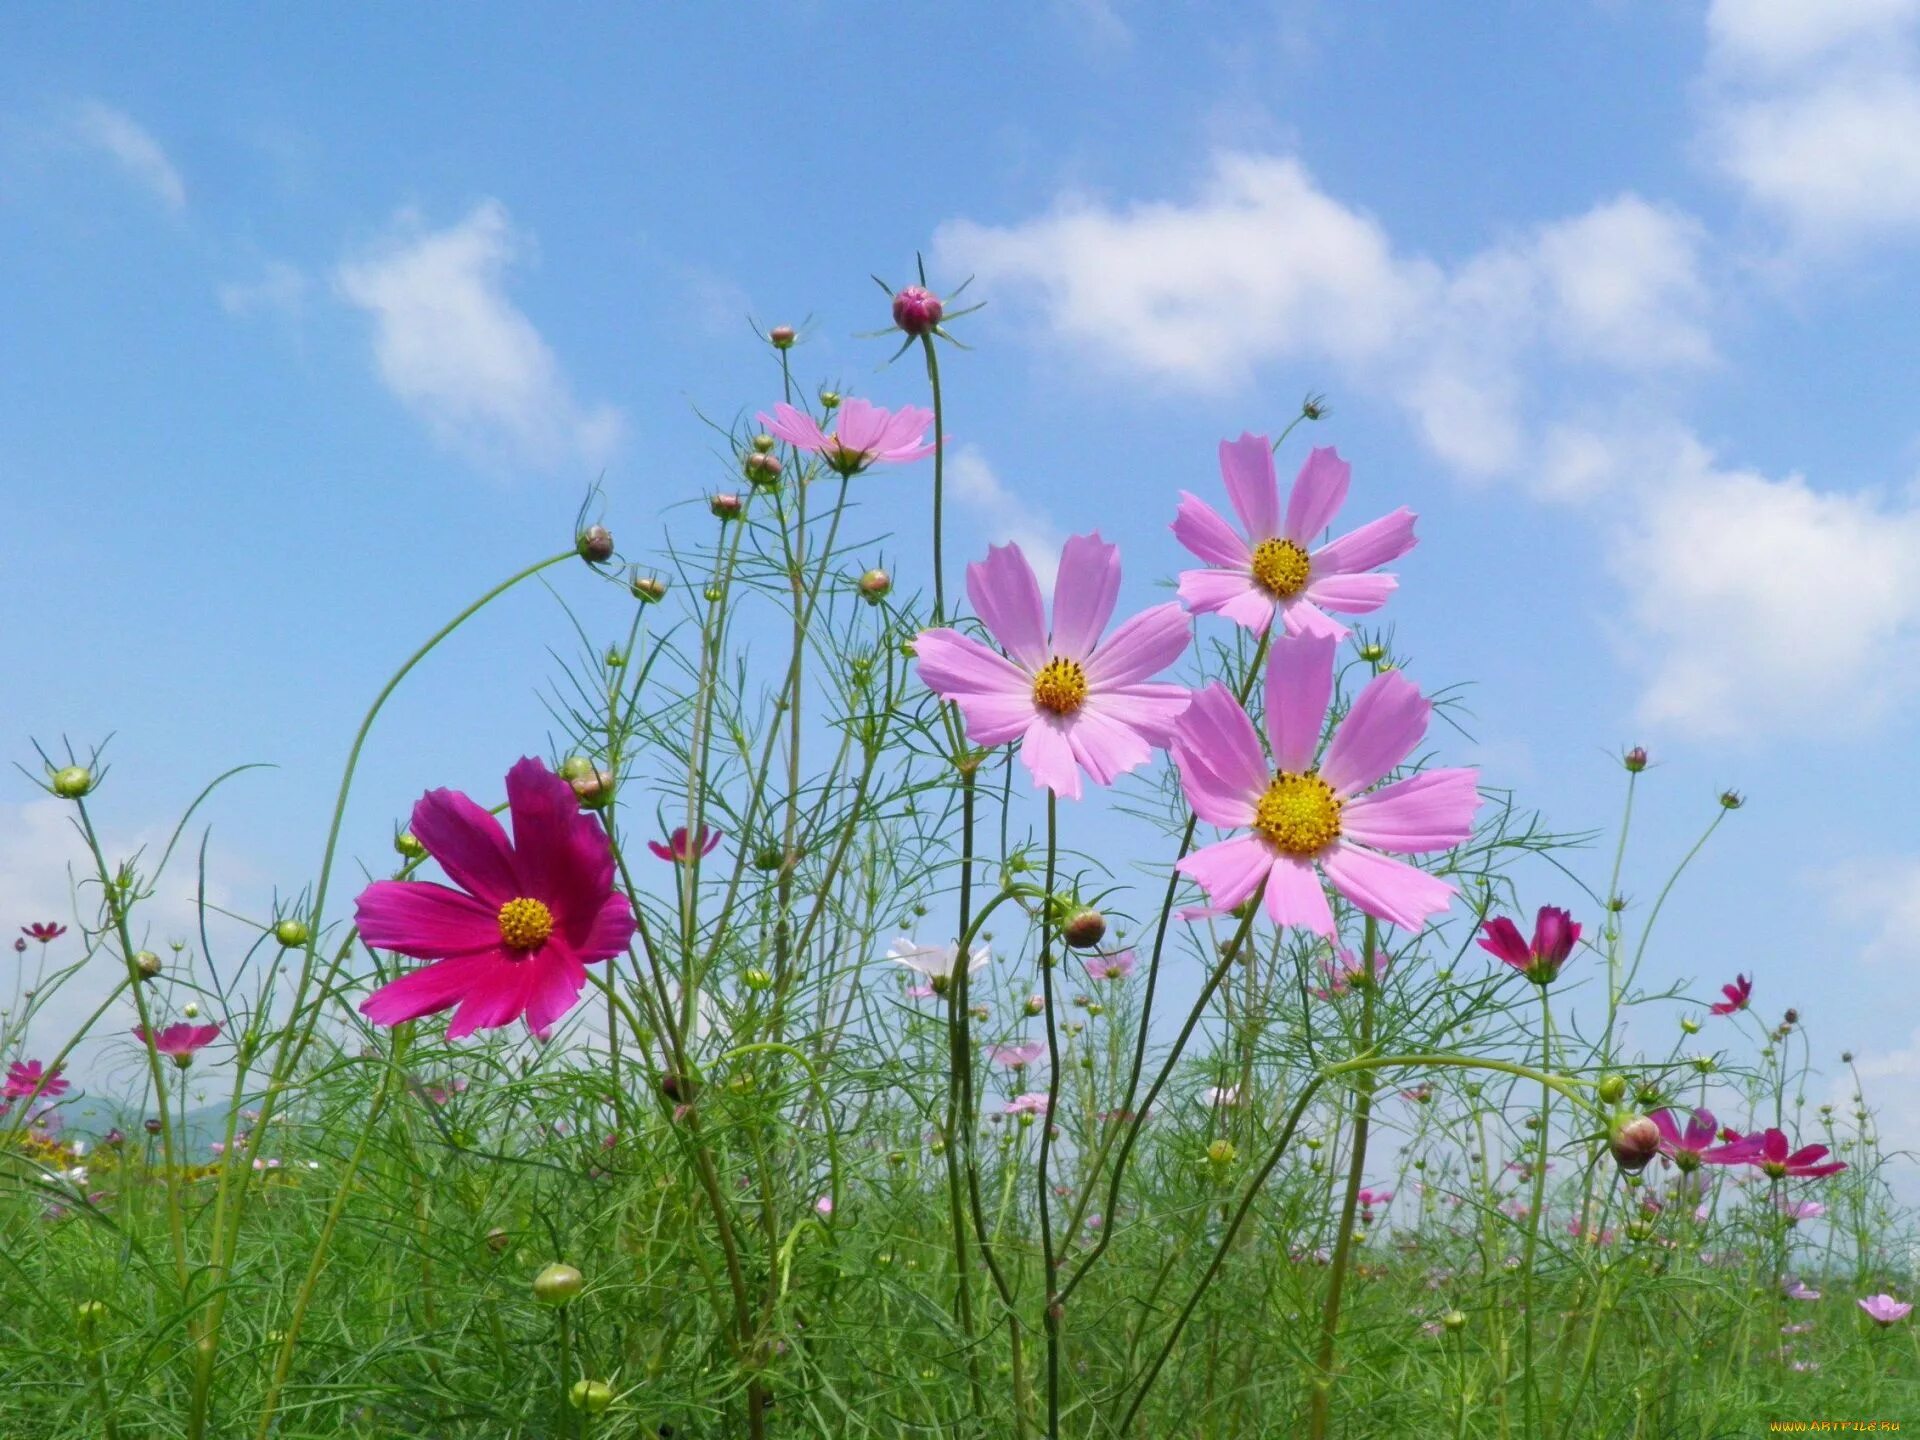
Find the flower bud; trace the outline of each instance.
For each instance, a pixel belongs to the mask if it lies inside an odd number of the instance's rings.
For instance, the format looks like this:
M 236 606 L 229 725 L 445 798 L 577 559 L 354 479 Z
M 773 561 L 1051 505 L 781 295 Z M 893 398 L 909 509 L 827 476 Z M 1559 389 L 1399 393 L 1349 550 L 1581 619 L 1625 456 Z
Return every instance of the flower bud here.
M 1098 910 L 1088 907 L 1079 910 L 1070 915 L 1062 927 L 1062 938 L 1065 944 L 1071 948 L 1083 950 L 1096 947 L 1105 936 L 1107 928 L 1105 918 Z
M 774 437 L 765 433 L 758 433 L 751 437 L 750 444 L 753 451 L 764 454 L 773 451 L 777 443 Z
M 611 772 L 596 769 L 589 774 L 573 779 L 569 782 L 581 806 L 587 809 L 600 809 L 611 803 L 614 794 L 615 782 Z
M 1368 662 L 1377 664 L 1385 659 L 1386 653 L 1384 646 L 1378 643 L 1370 643 L 1361 646 L 1359 652 L 1362 659 Z
M 273 931 L 276 941 L 284 948 L 293 948 L 305 945 L 310 938 L 311 933 L 307 924 L 298 918 L 288 917 L 277 922 Z
M 80 1302 L 76 1307 L 76 1317 L 83 1327 L 90 1327 L 106 1318 L 108 1312 L 104 1303 L 96 1299 Z
M 690 1102 L 698 1092 L 698 1082 L 694 1079 L 671 1072 L 666 1072 L 659 1077 L 658 1084 L 660 1091 L 667 1099 L 679 1103 Z
M 744 511 L 744 503 L 738 494 L 728 493 L 717 493 L 709 496 L 709 509 L 712 514 L 723 521 L 737 520 Z
M 1206 1156 L 1212 1165 L 1223 1168 L 1233 1163 L 1237 1154 L 1236 1148 L 1229 1140 L 1222 1138 L 1214 1140 L 1208 1147 Z
M 583 1379 L 576 1382 L 569 1391 L 569 1401 L 573 1407 L 594 1414 L 602 1413 L 610 1407 L 614 1398 L 612 1388 L 604 1381 L 588 1379 Z
M 1622 1100 L 1628 1088 L 1626 1078 L 1618 1074 L 1609 1074 L 1602 1077 L 1598 1086 L 1599 1097 L 1604 1103 L 1615 1104 Z
M 61 798 L 77 800 L 91 792 L 95 782 L 92 773 L 86 767 L 76 766 L 63 767 L 55 771 L 50 782 L 54 794 Z
M 409 860 L 423 860 L 428 853 L 423 843 L 409 830 L 402 829 L 396 832 L 393 843 L 395 851 Z
M 1464 1328 L 1468 1321 L 1468 1317 L 1461 1310 L 1453 1309 L 1445 1313 L 1442 1318 L 1442 1325 L 1449 1331 L 1458 1331 Z
M 149 1135 L 159 1135 L 162 1130 L 162 1122 L 157 1118 L 149 1117 L 144 1122 L 144 1128 Z
M 839 392 L 823 388 L 818 395 L 819 401 L 823 408 L 829 411 L 835 410 L 840 406 L 843 397 Z
M 26 939 L 23 937 L 15 938 L 14 945 L 15 952 L 24 954 L 28 947 Z
M 509 1232 L 500 1227 L 493 1227 L 487 1231 L 484 1237 L 484 1242 L 491 1251 L 496 1254 L 502 1253 L 509 1248 L 512 1242 Z
M 1648 753 L 1643 747 L 1635 746 L 1630 749 L 1623 755 L 1622 760 L 1624 767 L 1631 773 L 1640 773 L 1648 766 Z
M 778 457 L 769 453 L 754 451 L 745 456 L 741 466 L 748 482 L 760 487 L 771 487 L 778 483 L 783 467 Z
M 1682 1017 L 1680 1023 L 1684 1034 L 1691 1035 L 1697 1034 L 1700 1028 L 1699 1022 L 1691 1017 Z
M 1644 1168 L 1659 1151 L 1661 1136 L 1658 1126 L 1646 1116 L 1634 1115 L 1615 1122 L 1608 1137 L 1609 1149 L 1621 1171 L 1636 1173 Z
M 796 332 L 793 326 L 786 325 L 774 326 L 769 332 L 768 339 L 775 348 L 782 350 L 790 349 L 796 341 Z
M 1311 421 L 1316 421 L 1322 418 L 1328 413 L 1324 395 L 1309 395 L 1302 401 L 1301 412 L 1302 416 Z
M 643 575 L 636 569 L 630 581 L 630 591 L 634 598 L 645 603 L 655 603 L 664 598 L 668 588 L 667 581 L 653 575 Z
M 861 575 L 858 582 L 859 593 L 869 604 L 877 605 L 889 594 L 892 587 L 891 577 L 885 569 L 875 568 L 868 570 Z
M 748 989 L 755 991 L 765 991 L 773 985 L 773 977 L 767 970 L 755 967 L 746 971 L 743 980 Z
M 571 781 L 592 776 L 595 772 L 595 767 L 591 759 L 578 755 L 572 755 L 563 760 L 559 766 L 557 772 L 561 778 Z
M 944 316 L 944 303 L 923 286 L 913 285 L 904 288 L 893 297 L 892 314 L 896 326 L 910 336 L 922 336 L 934 330 Z
M 1719 798 L 1722 806 L 1728 810 L 1736 810 L 1743 807 L 1746 798 L 1736 791 L 1729 790 L 1722 793 Z
M 580 532 L 576 539 L 576 550 L 582 558 L 593 564 L 605 563 L 614 553 L 614 539 L 606 527 L 596 524 Z
M 581 1293 L 585 1278 L 577 1268 L 563 1263 L 553 1263 L 545 1267 L 533 1278 L 532 1287 L 535 1299 L 541 1304 L 556 1308 L 564 1307 Z
M 162 961 L 156 952 L 141 950 L 132 957 L 132 965 L 139 978 L 150 979 L 158 976 L 162 969 Z
M 1030 995 L 1023 1008 L 1026 1014 L 1030 1017 L 1038 1016 L 1044 1012 L 1045 1006 L 1044 996 L 1039 995 Z
M 190 1019 L 197 1019 L 200 1012 L 197 1002 L 188 1001 L 182 1008 L 182 1012 L 185 1018 Z

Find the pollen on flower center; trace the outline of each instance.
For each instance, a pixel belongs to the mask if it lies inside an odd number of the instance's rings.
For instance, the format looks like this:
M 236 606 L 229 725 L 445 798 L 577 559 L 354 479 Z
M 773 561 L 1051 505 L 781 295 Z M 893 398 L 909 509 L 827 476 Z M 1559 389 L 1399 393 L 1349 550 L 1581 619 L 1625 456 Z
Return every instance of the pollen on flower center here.
M 1304 858 L 1315 855 L 1341 835 L 1341 802 L 1330 785 L 1314 773 L 1300 774 L 1279 772 L 1256 804 L 1253 829 L 1282 853 Z
M 1036 704 L 1057 715 L 1067 715 L 1078 709 L 1088 694 L 1088 683 L 1082 666 L 1074 660 L 1057 657 L 1048 661 L 1040 670 L 1034 680 L 1033 697 Z
M 511 950 L 528 951 L 536 949 L 548 939 L 554 927 L 553 916 L 547 905 L 536 899 L 521 896 L 502 905 L 498 913 L 498 922 L 502 943 Z
M 1280 538 L 1270 538 L 1260 542 L 1254 549 L 1251 564 L 1252 577 L 1262 589 L 1279 599 L 1290 599 L 1304 588 L 1309 578 L 1310 562 L 1307 552 L 1294 541 Z

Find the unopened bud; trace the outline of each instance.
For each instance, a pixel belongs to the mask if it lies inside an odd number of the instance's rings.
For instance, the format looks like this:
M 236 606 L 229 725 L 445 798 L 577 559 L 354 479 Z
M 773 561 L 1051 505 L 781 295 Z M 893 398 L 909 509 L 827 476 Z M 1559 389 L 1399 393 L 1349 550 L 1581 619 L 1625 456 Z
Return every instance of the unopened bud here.
M 614 539 L 606 527 L 596 524 L 580 532 L 576 540 L 576 550 L 582 558 L 593 564 L 605 563 L 614 553 Z
M 1617 1103 L 1626 1096 L 1627 1082 L 1623 1076 L 1616 1074 L 1604 1075 L 1598 1085 L 1598 1093 L 1601 1100 L 1609 1104 Z
M 773 983 L 773 976 L 763 968 L 751 968 L 744 973 L 744 982 L 749 989 L 755 991 L 763 991 L 771 987 Z
M 393 843 L 397 853 L 410 860 L 424 859 L 428 854 L 426 848 L 411 831 L 405 829 L 396 832 Z
M 1609 1134 L 1609 1148 L 1618 1166 L 1625 1172 L 1636 1173 L 1644 1168 L 1659 1151 L 1661 1136 L 1658 1126 L 1647 1116 L 1635 1115 L 1616 1123 Z
M 765 433 L 759 433 L 751 437 L 750 444 L 752 449 L 758 453 L 767 453 L 772 451 L 776 445 L 775 437 Z
M 151 979 L 157 977 L 162 971 L 161 957 L 155 952 L 143 950 L 136 953 L 132 958 L 133 968 L 142 979 Z
M 162 1130 L 162 1122 L 157 1118 L 149 1117 L 144 1122 L 144 1128 L 149 1135 L 159 1135 Z
M 1458 1331 L 1464 1328 L 1468 1322 L 1468 1318 L 1465 1313 L 1457 1309 L 1451 1309 L 1442 1316 L 1442 1325 L 1449 1331 Z
M 487 1231 L 484 1237 L 484 1242 L 491 1251 L 497 1254 L 502 1253 L 509 1248 L 512 1242 L 509 1232 L 502 1227 L 493 1227 Z
M 823 388 L 818 395 L 818 399 L 823 408 L 829 411 L 837 409 L 840 405 L 843 398 L 839 392 Z
M 1229 1140 L 1223 1138 L 1214 1140 L 1207 1148 L 1208 1161 L 1216 1167 L 1224 1167 L 1232 1164 L 1237 1154 L 1236 1148 Z
M 1625 752 L 1622 758 L 1623 765 L 1631 773 L 1640 773 L 1648 766 L 1648 753 L 1643 747 L 1635 746 Z
M 1726 810 L 1736 810 L 1742 807 L 1746 798 L 1736 791 L 1729 790 L 1722 793 L 1720 797 L 1720 803 Z
M 858 582 L 859 594 L 870 604 L 877 605 L 889 594 L 892 587 L 891 577 L 885 569 L 875 568 L 862 573 Z
M 1098 945 L 1105 936 L 1107 928 L 1104 916 L 1097 910 L 1089 907 L 1080 909 L 1069 916 L 1062 928 L 1062 937 L 1066 945 L 1075 949 L 1090 949 Z
M 615 787 L 614 777 L 609 771 L 595 770 L 590 774 L 574 779 L 569 782 L 581 806 L 587 809 L 603 808 L 612 801 Z
M 775 348 L 782 350 L 790 349 L 794 345 L 796 338 L 796 332 L 793 326 L 785 325 L 774 326 L 769 332 L 768 339 Z
M 1682 1017 L 1680 1023 L 1684 1034 L 1693 1035 L 1699 1032 L 1700 1026 L 1698 1021 L 1690 1017 Z
M 273 931 L 276 941 L 284 948 L 293 948 L 305 945 L 312 935 L 307 924 L 298 918 L 288 917 L 277 922 Z
M 709 509 L 712 514 L 723 521 L 737 520 L 743 512 L 744 505 L 740 495 L 732 493 L 717 493 L 709 496 Z
M 1361 646 L 1359 652 L 1362 659 L 1376 664 L 1385 659 L 1386 653 L 1385 647 L 1377 643 L 1368 643 Z
M 581 1293 L 585 1278 L 577 1268 L 563 1263 L 554 1263 L 545 1267 L 533 1278 L 532 1287 L 535 1299 L 541 1304 L 556 1308 L 564 1307 Z
M 1044 1012 L 1045 1006 L 1044 996 L 1039 995 L 1030 995 L 1024 1006 L 1025 1013 L 1031 1017 L 1038 1016 Z
M 893 297 L 892 313 L 896 326 L 910 336 L 921 336 L 933 331 L 944 316 L 944 305 L 941 299 L 921 286 L 913 285 L 904 288 Z
M 576 1382 L 569 1391 L 569 1400 L 573 1407 L 594 1414 L 602 1413 L 611 1406 L 614 1396 L 611 1386 L 601 1380 L 583 1379 Z
M 94 778 L 88 768 L 76 765 L 63 767 L 55 771 L 50 782 L 54 794 L 61 798 L 76 800 L 90 793 L 94 786 Z
M 755 451 L 749 453 L 742 462 L 743 471 L 748 481 L 756 486 L 769 487 L 778 483 L 782 470 L 782 464 L 778 457 L 769 453 Z

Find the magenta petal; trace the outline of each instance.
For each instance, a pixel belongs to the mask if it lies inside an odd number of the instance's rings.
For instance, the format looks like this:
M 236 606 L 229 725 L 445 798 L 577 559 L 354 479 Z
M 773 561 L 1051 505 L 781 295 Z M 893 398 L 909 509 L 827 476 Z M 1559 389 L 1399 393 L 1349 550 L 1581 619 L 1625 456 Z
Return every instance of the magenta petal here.
M 1279 515 L 1278 483 L 1271 446 L 1266 437 L 1244 432 L 1238 441 L 1220 441 L 1219 460 L 1222 476 L 1231 502 L 1253 542 L 1278 535 Z
M 1284 537 L 1304 546 L 1325 530 L 1346 499 L 1350 480 L 1350 465 L 1341 459 L 1333 447 L 1315 447 L 1297 476 L 1289 500 Z
M 465 998 L 493 970 L 511 963 L 497 950 L 492 953 L 462 956 L 417 968 L 380 987 L 359 1005 L 360 1012 L 377 1024 L 391 1026 L 445 1010 Z
M 1691 1117 L 1684 1138 L 1685 1147 L 1691 1149 L 1703 1149 L 1711 1144 L 1717 1132 L 1717 1122 L 1712 1112 L 1703 1109 L 1695 1112 Z
M 1269 916 L 1277 925 L 1303 928 L 1321 936 L 1332 937 L 1336 932 L 1330 905 L 1319 877 L 1311 863 L 1290 857 L 1275 857 L 1272 861 L 1265 894 L 1265 907 Z
M 586 923 L 574 922 L 563 932 L 571 949 L 581 962 L 590 964 L 602 961 L 623 953 L 628 949 L 637 928 L 628 896 L 613 891 Z
M 1390 562 L 1409 551 L 1416 544 L 1414 512 L 1403 507 L 1388 515 L 1367 523 L 1313 552 L 1311 557 L 1314 574 L 1342 574 L 1363 572 Z
M 1054 655 L 1085 663 L 1093 652 L 1111 617 L 1119 591 L 1121 568 L 1118 547 L 1103 541 L 1096 532 L 1070 537 L 1063 545 L 1054 589 L 1052 623 L 1049 651 Z
M 1682 1148 L 1681 1134 L 1675 1121 L 1668 1109 L 1662 1108 L 1651 1113 L 1648 1117 L 1659 1133 L 1664 1147 L 1670 1150 Z
M 1088 682 L 1095 690 L 1147 681 L 1173 664 L 1187 648 L 1192 636 L 1192 620 L 1179 604 L 1169 602 L 1141 612 L 1125 620 L 1101 646 L 1084 659 Z
M 978 745 L 995 745 L 1009 742 L 1024 733 L 1036 714 L 1032 677 L 1003 656 L 973 638 L 949 629 L 922 632 L 915 640 L 919 676 L 931 691 L 955 702 L 967 723 L 968 736 Z
M 1032 718 L 1023 736 L 1020 756 L 1036 784 L 1066 799 L 1079 800 L 1082 793 L 1079 769 L 1062 724 L 1052 715 L 1039 714 Z
M 1183 490 L 1172 529 L 1177 540 L 1193 554 L 1208 565 L 1246 572 L 1251 565 L 1251 548 L 1244 537 L 1234 530 L 1218 512 L 1197 496 Z
M 529 988 L 525 1008 L 525 1019 L 529 1028 L 537 1033 L 545 1033 L 576 1004 L 587 980 L 587 972 L 579 959 L 564 951 L 543 953 Z
M 523 892 L 513 850 L 498 819 L 463 793 L 442 788 L 427 792 L 414 806 L 410 820 L 411 831 L 455 883 L 496 908 Z
M 505 785 L 512 817 L 517 861 L 523 883 L 531 897 L 545 901 L 563 926 L 574 914 L 592 913 L 612 885 L 614 866 L 610 844 L 597 819 L 583 812 L 571 784 L 529 756 L 518 761 L 509 771 Z
M 1324 610 L 1347 614 L 1363 614 L 1370 613 L 1384 606 L 1398 588 L 1397 577 L 1386 574 L 1338 574 L 1314 578 L 1302 593 L 1308 601 Z
M 1038 581 L 1017 544 L 990 547 L 986 560 L 967 566 L 967 592 L 974 609 L 999 645 L 1030 672 L 1036 672 L 1048 661 L 1046 623 Z
M 1203 847 L 1182 858 L 1176 865 L 1177 870 L 1195 880 L 1207 895 L 1211 908 L 1216 912 L 1226 912 L 1252 896 L 1266 878 L 1273 859 L 1271 849 L 1259 837 L 1243 836 Z
M 1272 779 L 1251 720 L 1229 691 L 1216 681 L 1195 694 L 1176 726 L 1172 750 L 1188 803 L 1200 819 L 1223 828 L 1244 828 L 1253 822 L 1256 801 Z
M 1396 670 L 1375 676 L 1356 699 L 1329 746 L 1321 768 L 1321 776 L 1345 797 L 1376 783 L 1405 760 L 1424 736 L 1431 706 L 1412 682 Z
M 417 958 L 436 959 L 495 950 L 501 943 L 497 908 L 448 887 L 425 881 L 378 881 L 369 885 L 356 901 L 356 922 L 362 941 L 368 945 Z
M 523 959 L 513 960 L 502 957 L 477 979 L 457 1009 L 447 1031 L 447 1039 L 460 1039 L 478 1029 L 498 1028 L 511 1023 L 523 1014 L 541 966 L 540 951 Z
M 1484 922 L 1482 929 L 1484 937 L 1479 942 L 1481 947 L 1512 967 L 1523 970 L 1531 965 L 1533 958 L 1529 944 L 1510 918 L 1502 916 Z
M 1467 769 L 1436 769 L 1418 774 L 1345 802 L 1341 817 L 1342 832 L 1355 842 L 1392 853 L 1415 854 L 1447 849 L 1464 842 L 1472 834 L 1472 818 L 1481 801 L 1477 789 L 1477 772 Z
M 1313 767 L 1331 698 L 1336 642 L 1318 637 L 1283 637 L 1273 640 L 1265 683 L 1267 733 L 1278 770 L 1302 775 Z
M 1423 928 L 1428 919 L 1449 909 L 1456 887 L 1413 866 L 1342 842 L 1321 856 L 1321 864 L 1334 887 L 1360 910 L 1376 918 L 1412 931 Z

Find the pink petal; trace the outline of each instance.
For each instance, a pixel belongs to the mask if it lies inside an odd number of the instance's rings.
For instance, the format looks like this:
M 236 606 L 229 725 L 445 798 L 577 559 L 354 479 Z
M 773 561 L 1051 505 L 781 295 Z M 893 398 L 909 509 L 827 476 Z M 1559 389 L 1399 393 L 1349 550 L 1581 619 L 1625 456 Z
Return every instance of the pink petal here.
M 1332 691 L 1336 641 L 1317 637 L 1283 637 L 1273 640 L 1265 682 L 1267 730 L 1277 769 L 1298 774 L 1310 770 L 1318 751 Z
M 549 958 L 543 955 L 529 988 L 525 1011 L 526 1024 L 535 1032 L 546 1032 L 576 1004 L 587 980 L 587 972 L 579 959 L 563 951 Z
M 1347 628 L 1325 614 L 1304 593 L 1284 603 L 1280 607 L 1286 634 L 1317 636 L 1338 640 L 1344 639 L 1349 632 Z
M 973 609 L 1002 648 L 1030 672 L 1037 672 L 1048 660 L 1045 616 L 1038 583 L 1028 562 L 1016 544 L 990 547 L 986 561 L 970 563 L 967 570 L 967 590 Z
M 501 943 L 497 909 L 464 893 L 429 881 L 378 881 L 369 885 L 356 901 L 356 923 L 362 939 L 367 945 L 417 958 L 434 959 L 498 950 Z
M 1248 572 L 1218 569 L 1181 571 L 1178 587 L 1179 598 L 1195 613 L 1218 613 L 1256 634 L 1264 634 L 1274 612 L 1274 599 L 1255 584 Z
M 826 450 L 829 441 L 812 417 L 783 402 L 775 405 L 772 417 L 762 411 L 757 417 L 763 428 L 768 432 L 800 449 L 815 452 Z
M 879 441 L 879 448 L 890 455 L 900 455 L 904 452 L 916 452 L 914 458 L 931 451 L 933 446 L 921 444 L 925 433 L 935 417 L 931 410 L 907 404 L 892 412 L 886 419 Z
M 1414 531 L 1416 516 L 1411 510 L 1401 507 L 1388 515 L 1367 523 L 1313 552 L 1311 557 L 1313 573 L 1325 575 L 1362 572 L 1390 562 L 1409 551 L 1417 543 Z
M 582 963 L 596 963 L 623 953 L 628 949 L 637 928 L 628 895 L 612 892 L 584 925 L 575 920 L 564 932 L 570 948 Z
M 391 1026 L 441 1011 L 459 1002 L 496 969 L 512 964 L 499 950 L 487 954 L 467 955 L 416 968 L 381 987 L 359 1005 L 360 1012 L 377 1024 Z
M 1258 889 L 1273 864 L 1272 850 L 1256 836 L 1243 836 L 1203 847 L 1182 858 L 1175 868 L 1196 881 L 1207 895 L 1212 911 L 1223 913 L 1242 903 Z
M 453 882 L 495 908 L 522 893 L 514 852 L 498 819 L 463 793 L 438 788 L 425 794 L 414 806 L 409 827 Z
M 1153 756 L 1153 748 L 1146 738 L 1129 726 L 1091 706 L 1084 706 L 1071 716 L 1063 729 L 1076 761 L 1096 783 L 1107 787 L 1120 775 L 1150 762 Z
M 915 639 L 919 676 L 931 691 L 955 702 L 965 718 L 969 737 L 978 745 L 1005 744 L 1023 734 L 1036 715 L 1032 677 L 986 645 L 952 629 L 924 631 Z
M 1231 503 L 1253 542 L 1272 537 L 1278 533 L 1279 517 L 1278 482 L 1270 443 L 1266 437 L 1244 432 L 1238 441 L 1220 441 L 1218 460 Z
M 1386 574 L 1341 574 L 1313 579 L 1303 593 L 1306 600 L 1323 609 L 1346 614 L 1366 614 L 1381 608 L 1398 588 L 1397 577 Z
M 862 396 L 845 399 L 835 414 L 836 436 L 841 445 L 856 451 L 873 452 L 880 449 L 886 430 L 887 412 Z
M 1054 716 L 1042 714 L 1032 718 L 1022 740 L 1021 758 L 1036 783 L 1066 799 L 1079 800 L 1082 793 L 1079 769 L 1062 725 Z
M 1244 537 L 1237 533 L 1219 513 L 1194 494 L 1183 491 L 1172 527 L 1176 539 L 1198 558 L 1209 565 L 1244 571 L 1251 565 L 1251 549 Z
M 1341 815 L 1342 834 L 1355 841 L 1391 853 L 1414 854 L 1451 848 L 1472 836 L 1472 816 L 1481 802 L 1477 790 L 1477 772 L 1467 769 L 1437 769 L 1415 775 L 1346 802 Z
M 1368 915 L 1409 930 L 1421 929 L 1429 918 L 1449 909 L 1455 887 L 1411 865 L 1340 842 L 1321 857 L 1321 865 L 1337 891 Z
M 1311 863 L 1288 856 L 1273 856 L 1265 894 L 1265 907 L 1269 916 L 1279 926 L 1296 926 L 1326 937 L 1333 937 L 1335 929 L 1331 908 L 1318 876 Z
M 593 914 L 612 885 L 614 866 L 610 844 L 597 819 L 582 811 L 571 784 L 529 756 L 518 761 L 508 772 L 505 785 L 512 817 L 518 867 L 528 894 L 549 904 L 557 922 L 564 926 L 575 914 Z
M 1372 785 L 1402 763 L 1424 736 L 1431 708 L 1414 683 L 1396 670 L 1377 675 L 1362 691 L 1342 721 L 1329 746 L 1321 768 L 1321 776 L 1345 797 Z
M 1162 682 L 1102 688 L 1092 693 L 1084 704 L 1082 713 L 1095 712 L 1129 726 L 1153 746 L 1165 748 L 1171 744 L 1177 722 L 1190 705 L 1193 693 L 1182 686 Z
M 1258 737 L 1244 710 L 1223 685 L 1215 682 L 1195 694 L 1176 727 L 1171 751 L 1190 807 L 1202 821 L 1225 828 L 1244 828 L 1253 822 L 1256 800 L 1272 780 Z
M 1346 498 L 1350 481 L 1350 464 L 1341 460 L 1333 447 L 1315 447 L 1297 476 L 1289 498 L 1285 537 L 1305 546 L 1326 529 Z
M 1103 542 L 1096 532 L 1069 537 L 1062 549 L 1054 590 L 1052 631 L 1049 649 L 1052 654 L 1084 663 L 1091 655 L 1112 615 L 1120 584 L 1121 570 L 1118 546 Z
M 1098 689 L 1146 681 L 1172 665 L 1186 649 L 1192 634 L 1192 620 L 1178 603 L 1169 602 L 1140 612 L 1124 621 L 1102 645 L 1084 660 L 1090 687 Z

